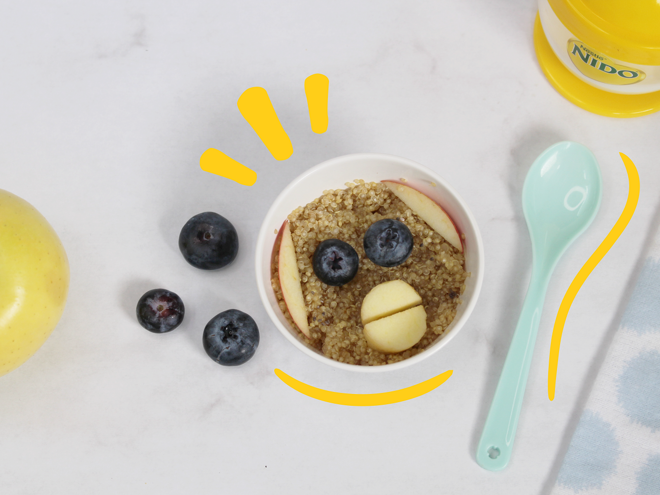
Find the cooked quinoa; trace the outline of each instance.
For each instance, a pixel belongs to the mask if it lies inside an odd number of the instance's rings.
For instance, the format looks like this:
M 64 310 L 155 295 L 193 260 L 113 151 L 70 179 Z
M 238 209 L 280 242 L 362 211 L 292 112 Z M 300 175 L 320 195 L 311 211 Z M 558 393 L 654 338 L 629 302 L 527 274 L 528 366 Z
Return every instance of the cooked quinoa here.
M 323 195 L 303 207 L 298 207 L 288 217 L 296 253 L 312 339 L 303 338 L 327 357 L 341 362 L 360 365 L 380 365 L 402 361 L 423 351 L 442 335 L 455 316 L 460 296 L 464 291 L 467 274 L 464 267 L 464 255 L 446 241 L 413 212 L 382 183 L 366 183 L 362 180 L 356 180 L 344 189 L 323 191 Z M 364 337 L 360 314 L 362 300 L 372 288 L 384 282 L 399 279 L 407 282 L 420 294 L 427 314 L 427 331 L 419 342 L 408 350 L 395 354 L 386 354 L 370 349 Z M 413 235 L 414 247 L 411 256 L 401 265 L 389 269 L 376 265 L 366 257 L 363 247 L 363 236 L 371 224 L 385 218 L 397 219 L 406 224 Z M 321 241 L 334 238 L 347 242 L 357 251 L 360 261 L 359 271 L 352 281 L 340 287 L 332 287 L 321 282 L 314 273 L 312 263 L 314 251 Z M 271 282 L 281 309 L 292 326 L 297 329 L 286 307 L 279 283 L 277 257 L 275 257 L 271 275 Z

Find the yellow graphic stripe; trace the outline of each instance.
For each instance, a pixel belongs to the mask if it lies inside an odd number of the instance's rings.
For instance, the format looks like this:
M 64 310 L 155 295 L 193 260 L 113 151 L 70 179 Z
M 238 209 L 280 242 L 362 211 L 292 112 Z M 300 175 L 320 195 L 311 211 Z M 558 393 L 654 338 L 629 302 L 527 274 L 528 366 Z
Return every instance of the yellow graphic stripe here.
M 313 74 L 305 79 L 304 86 L 307 100 L 312 131 L 319 134 L 326 132 L 328 125 L 328 105 L 329 79 L 324 74 Z
M 295 390 L 307 396 L 318 400 L 340 405 L 353 406 L 376 406 L 397 403 L 418 397 L 433 390 L 445 382 L 452 374 L 452 370 L 447 371 L 433 378 L 410 387 L 390 392 L 370 394 L 353 394 L 333 392 L 317 388 L 306 384 L 295 379 L 278 369 L 273 370 L 283 382 Z
M 257 181 L 257 173 L 253 170 L 245 166 L 217 149 L 209 148 L 204 152 L 200 158 L 200 166 L 204 171 L 224 177 L 246 186 L 251 186 Z
M 239 98 L 237 103 L 239 110 L 245 119 L 252 127 L 276 160 L 286 160 L 293 154 L 293 148 L 291 142 L 281 124 L 265 89 L 260 87 L 254 87 L 246 90 Z
M 550 351 L 548 377 L 548 396 L 551 401 L 555 398 L 556 381 L 561 338 L 566 319 L 572 303 L 581 287 L 587 278 L 624 231 L 633 215 L 638 202 L 640 190 L 640 182 L 637 170 L 633 162 L 624 154 L 620 153 L 628 175 L 629 189 L 627 201 L 622 213 L 612 229 L 596 250 L 582 267 L 571 283 L 560 305 L 553 329 Z

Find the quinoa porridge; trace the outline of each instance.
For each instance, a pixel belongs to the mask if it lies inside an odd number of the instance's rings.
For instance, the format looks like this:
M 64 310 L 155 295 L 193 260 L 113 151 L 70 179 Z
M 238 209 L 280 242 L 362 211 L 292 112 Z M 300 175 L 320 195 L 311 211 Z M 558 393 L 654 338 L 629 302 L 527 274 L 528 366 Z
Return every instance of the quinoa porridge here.
M 455 316 L 460 296 L 465 288 L 466 273 L 463 254 L 432 229 L 382 183 L 355 180 L 344 189 L 323 191 L 323 195 L 305 206 L 296 208 L 288 217 L 298 265 L 311 335 L 307 342 L 331 359 L 350 364 L 363 365 L 381 365 L 398 362 L 420 353 L 442 335 Z M 407 282 L 420 294 L 427 316 L 426 332 L 418 343 L 411 348 L 396 354 L 385 354 L 369 347 L 363 333 L 360 311 L 362 300 L 373 288 L 381 283 L 397 279 Z M 376 265 L 364 255 L 363 236 L 372 223 L 387 218 L 400 220 L 412 231 L 414 247 L 410 256 L 403 264 L 389 269 Z M 312 261 L 317 245 L 327 239 L 338 239 L 349 243 L 357 252 L 360 259 L 358 272 L 354 279 L 343 286 L 335 287 L 324 284 L 316 276 L 312 267 Z M 271 274 L 271 283 L 281 309 L 292 327 L 297 329 L 285 304 L 278 276 L 278 257 L 274 256 Z

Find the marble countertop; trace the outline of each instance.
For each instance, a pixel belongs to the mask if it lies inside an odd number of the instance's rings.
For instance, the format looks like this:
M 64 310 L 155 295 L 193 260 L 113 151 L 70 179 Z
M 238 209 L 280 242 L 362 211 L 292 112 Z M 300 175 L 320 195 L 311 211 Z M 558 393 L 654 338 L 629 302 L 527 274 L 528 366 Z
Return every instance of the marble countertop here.
M 4 5 L 0 23 L 0 187 L 29 201 L 46 216 L 63 240 L 71 265 L 71 285 L 66 309 L 58 328 L 32 359 L 0 380 L 0 477 L 3 494 L 338 493 L 549 494 L 578 418 L 623 311 L 658 212 L 660 114 L 622 121 L 590 114 L 564 100 L 546 81 L 535 59 L 531 36 L 537 7 L 532 1 L 410 2 L 396 1 L 274 2 L 42 1 Z M 306 169 L 329 158 L 360 151 L 400 155 L 430 167 L 452 184 L 473 210 L 485 243 L 486 273 L 480 299 L 467 325 L 449 345 L 422 363 L 395 372 L 357 375 L 321 364 L 295 349 L 272 325 L 257 295 L 253 261 L 258 230 L 269 205 L 287 184 Z M 512 461 L 504 472 L 490 473 L 475 464 L 474 453 L 525 294 L 531 268 L 531 247 L 521 207 L 521 187 L 528 167 L 543 149 L 562 139 L 580 142 L 594 151 L 603 172 L 603 204 L 593 224 L 560 261 L 548 291 Z M 556 400 L 548 401 L 546 387 L 550 334 L 559 303 L 574 276 L 616 222 L 625 204 L 628 185 L 620 151 L 636 162 L 641 178 L 641 194 L 635 215 L 623 235 L 582 287 L 569 314 L 562 343 Z M 236 262 L 221 272 L 201 272 L 184 263 L 177 246 L 178 231 L 190 216 L 208 210 L 220 212 L 236 225 L 242 246 Z M 242 367 L 222 368 L 206 357 L 200 341 L 203 327 L 213 315 L 232 306 L 253 315 L 262 333 L 256 357 Z M 313 400 L 288 388 L 272 372 L 276 368 L 319 388 L 352 393 L 384 392 L 409 386 L 451 369 L 454 375 L 438 389 L 411 401 L 380 407 L 346 407 Z M 252 85 L 266 88 L 295 149 L 291 159 L 276 162 L 238 111 L 235 101 Z M 153 335 L 136 324 L 135 305 L 142 292 L 161 285 L 183 296 L 187 310 L 185 323 L 172 334 Z M 258 171 L 258 182 L 249 188 L 199 170 L 199 156 L 211 146 Z M 329 128 L 325 134 L 311 133 L 302 81 L 317 71 L 330 79 Z

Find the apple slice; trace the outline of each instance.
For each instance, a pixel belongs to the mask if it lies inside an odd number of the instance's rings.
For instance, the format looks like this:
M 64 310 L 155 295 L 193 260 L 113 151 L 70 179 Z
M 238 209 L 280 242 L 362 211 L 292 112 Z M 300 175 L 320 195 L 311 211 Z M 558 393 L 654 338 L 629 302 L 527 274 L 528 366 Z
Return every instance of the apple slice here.
M 364 326 L 363 332 L 368 344 L 371 348 L 384 353 L 398 353 L 410 348 L 420 341 L 426 331 L 426 313 L 422 305 L 415 307 L 369 323 Z
M 302 289 L 296 254 L 288 221 L 285 221 L 281 229 L 282 233 L 279 251 L 279 279 L 285 303 L 294 322 L 303 334 L 311 338 L 307 317 L 307 311 Z
M 382 283 L 375 287 L 364 297 L 361 308 L 361 319 L 364 326 L 371 322 L 411 308 L 422 303 L 422 299 L 412 286 L 401 280 L 395 280 Z
M 383 181 L 384 184 L 415 213 L 448 242 L 462 253 L 463 248 L 460 236 L 455 225 L 447 213 L 434 201 L 424 194 L 406 185 L 392 181 Z

